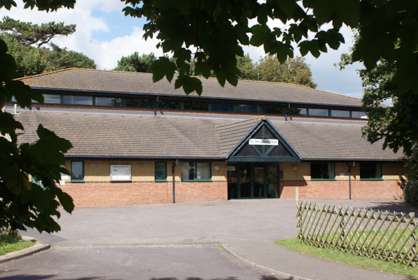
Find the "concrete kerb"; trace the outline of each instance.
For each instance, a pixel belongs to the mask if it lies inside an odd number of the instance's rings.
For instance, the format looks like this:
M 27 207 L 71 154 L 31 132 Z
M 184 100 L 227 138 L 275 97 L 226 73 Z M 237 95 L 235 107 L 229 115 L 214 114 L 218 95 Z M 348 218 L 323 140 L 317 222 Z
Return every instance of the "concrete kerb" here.
M 35 239 L 31 237 L 25 236 L 21 238 L 26 241 L 31 241 L 35 243 L 33 246 L 17 251 L 8 253 L 2 256 L 0 256 L 0 263 L 2 263 L 21 258 L 35 254 L 35 253 L 43 251 L 49 249 L 51 246 L 48 244 L 44 244 L 40 243 Z
M 224 244 L 220 244 L 221 249 L 222 249 L 227 253 L 241 261 L 249 265 L 257 268 L 261 270 L 267 271 L 272 274 L 279 277 L 284 279 L 295 280 L 314 280 L 312 279 L 295 275 L 276 270 L 266 266 L 262 265 L 261 265 L 246 258 L 241 256 L 228 246 Z

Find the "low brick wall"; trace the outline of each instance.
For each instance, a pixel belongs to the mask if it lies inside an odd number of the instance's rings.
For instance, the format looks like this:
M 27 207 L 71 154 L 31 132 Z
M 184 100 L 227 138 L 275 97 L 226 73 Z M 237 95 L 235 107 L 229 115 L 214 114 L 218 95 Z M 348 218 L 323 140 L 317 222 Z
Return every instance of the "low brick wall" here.
M 333 199 L 349 199 L 349 181 L 343 181 L 301 181 L 282 181 L 282 187 L 281 198 L 288 198 L 295 199 L 298 193 L 300 199 L 310 198 Z M 402 198 L 402 190 L 398 180 L 372 181 L 357 181 L 351 181 L 352 199 L 355 200 L 398 200 Z
M 76 207 L 113 207 L 140 204 L 163 203 L 172 203 L 172 182 L 154 183 L 146 182 L 142 183 L 138 183 L 67 183 L 61 188 L 66 192 L 71 195 L 74 200 Z M 176 182 L 176 202 L 193 202 L 202 201 L 227 200 L 227 182 Z

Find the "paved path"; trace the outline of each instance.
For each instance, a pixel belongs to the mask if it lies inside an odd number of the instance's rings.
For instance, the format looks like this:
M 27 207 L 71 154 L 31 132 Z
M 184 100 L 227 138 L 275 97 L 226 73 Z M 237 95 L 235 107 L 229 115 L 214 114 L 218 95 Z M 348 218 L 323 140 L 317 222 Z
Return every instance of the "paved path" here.
M 53 245 L 53 249 L 27 258 L 0 265 L 0 279 L 26 279 L 39 280 L 43 279 L 78 280 L 124 279 L 164 279 L 168 280 L 181 279 L 226 279 L 231 280 L 254 279 L 289 279 L 280 274 L 272 278 L 271 271 L 279 271 L 317 280 L 338 279 L 383 279 L 406 279 L 400 276 L 359 269 L 302 255 L 282 249 L 274 244 L 274 240 L 290 238 L 295 235 L 295 202 L 287 200 L 243 200 L 235 201 L 194 204 L 160 205 L 149 205 L 121 208 L 78 209 L 71 215 L 64 215 L 60 222 L 63 230 L 56 235 L 37 235 L 40 239 Z M 353 203 L 357 206 L 370 206 L 389 207 L 391 204 Z M 221 244 L 241 258 L 235 258 L 217 245 Z M 255 262 L 259 267 L 248 265 Z M 271 269 L 264 271 L 263 267 Z

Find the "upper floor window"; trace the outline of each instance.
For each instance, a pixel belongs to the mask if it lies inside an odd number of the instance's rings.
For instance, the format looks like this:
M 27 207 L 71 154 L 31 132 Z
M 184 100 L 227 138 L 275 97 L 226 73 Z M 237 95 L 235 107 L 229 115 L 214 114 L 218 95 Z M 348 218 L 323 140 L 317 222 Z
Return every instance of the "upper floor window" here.
M 100 106 L 120 106 L 121 104 L 121 98 L 111 97 L 95 97 L 95 105 Z
M 234 112 L 247 113 L 256 113 L 257 111 L 257 105 L 251 104 L 238 104 L 234 105 Z
M 344 110 L 336 110 L 332 109 L 331 112 L 331 116 L 334 117 L 349 118 L 350 116 L 350 111 Z
M 155 181 L 163 181 L 167 180 L 167 166 L 166 161 L 155 161 L 155 167 L 154 171 Z
M 211 178 L 211 163 L 209 162 L 195 161 L 187 161 L 189 162 L 184 162 L 182 165 L 181 174 L 183 182 L 184 181 L 191 181 L 210 180 Z
M 50 94 L 45 94 L 43 95 L 44 99 L 44 103 L 47 104 L 60 104 L 61 102 L 61 97 L 60 95 Z
M 184 102 L 183 107 L 185 110 L 198 111 L 208 111 L 209 109 L 209 104 L 204 102 L 194 101 L 190 102 Z
M 351 111 L 351 117 L 354 118 L 363 118 L 367 117 L 367 116 L 366 112 L 362 111 Z
M 382 166 L 380 163 L 368 162 L 362 162 L 364 163 L 360 163 L 360 179 L 382 179 Z
M 75 95 L 63 95 L 62 98 L 63 104 L 76 105 L 93 105 L 93 97 L 91 96 L 85 96 L 79 95 L 81 96 Z
M 312 116 L 321 116 L 328 117 L 329 115 L 329 110 L 327 109 L 311 108 L 309 108 L 309 115 Z
M 298 112 L 296 112 L 300 115 L 306 116 L 308 114 L 307 109 L 308 108 L 297 108 Z
M 229 103 L 225 102 L 220 103 L 216 102 L 214 102 L 210 104 L 209 110 L 213 112 L 233 112 L 233 105 Z
M 311 179 L 327 180 L 331 180 L 335 179 L 335 164 L 332 162 L 311 162 Z

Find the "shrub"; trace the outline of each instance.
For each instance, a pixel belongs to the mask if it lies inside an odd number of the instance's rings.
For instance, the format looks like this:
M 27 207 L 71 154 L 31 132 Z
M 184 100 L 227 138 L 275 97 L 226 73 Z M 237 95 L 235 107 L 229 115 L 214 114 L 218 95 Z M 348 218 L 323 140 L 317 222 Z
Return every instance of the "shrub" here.
M 407 182 L 405 187 L 404 190 L 405 198 L 406 202 L 407 202 L 415 206 L 418 206 L 418 181 L 414 180 Z

